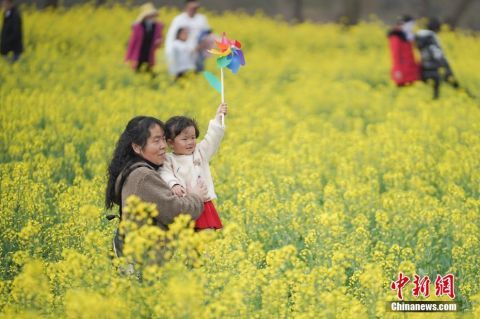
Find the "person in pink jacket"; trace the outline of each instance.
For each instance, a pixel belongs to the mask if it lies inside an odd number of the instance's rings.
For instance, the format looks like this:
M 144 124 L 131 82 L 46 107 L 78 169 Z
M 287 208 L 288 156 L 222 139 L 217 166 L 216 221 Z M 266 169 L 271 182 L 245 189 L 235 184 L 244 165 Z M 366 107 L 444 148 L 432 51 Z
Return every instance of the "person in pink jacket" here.
M 133 69 L 137 71 L 140 71 L 143 65 L 147 64 L 147 71 L 153 73 L 153 68 L 155 64 L 155 51 L 162 43 L 163 24 L 157 20 L 158 13 L 154 6 L 150 3 L 147 3 L 141 6 L 141 12 L 132 26 L 132 32 L 129 40 L 127 52 L 125 60 L 130 63 Z

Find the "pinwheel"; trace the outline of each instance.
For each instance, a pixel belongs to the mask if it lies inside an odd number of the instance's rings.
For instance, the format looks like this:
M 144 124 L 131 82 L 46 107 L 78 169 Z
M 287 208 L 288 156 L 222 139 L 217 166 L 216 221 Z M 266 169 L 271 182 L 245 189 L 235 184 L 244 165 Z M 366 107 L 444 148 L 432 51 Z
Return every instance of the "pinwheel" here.
M 237 74 L 239 67 L 245 65 L 245 59 L 243 53 L 241 49 L 241 43 L 236 40 L 231 40 L 227 38 L 224 32 L 220 41 L 215 41 L 217 49 L 208 50 L 208 52 L 216 56 L 218 56 L 216 62 L 217 67 L 220 68 L 221 79 L 218 82 L 218 78 L 210 72 L 204 72 L 205 77 L 212 87 L 216 89 L 221 95 L 221 100 L 223 104 L 225 102 L 224 93 L 224 77 L 223 70 L 225 67 L 231 70 L 233 74 Z M 224 126 L 224 119 L 222 115 L 222 126 Z

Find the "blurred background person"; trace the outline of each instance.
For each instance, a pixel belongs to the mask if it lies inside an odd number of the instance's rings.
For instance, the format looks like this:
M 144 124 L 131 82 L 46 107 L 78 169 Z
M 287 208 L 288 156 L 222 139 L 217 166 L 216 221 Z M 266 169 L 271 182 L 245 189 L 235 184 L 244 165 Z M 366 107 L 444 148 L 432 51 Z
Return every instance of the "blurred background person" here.
M 439 20 L 435 18 L 430 18 L 426 29 L 419 30 L 416 34 L 415 39 L 416 44 L 421 54 L 421 77 L 424 82 L 433 82 L 433 98 L 435 99 L 439 98 L 439 94 L 440 84 L 442 80 L 450 84 L 455 88 L 459 88 L 459 85 L 441 47 L 439 40 L 436 33 L 440 31 L 441 24 Z
M 198 44 L 197 53 L 198 55 L 196 59 L 196 72 L 200 72 L 204 71 L 205 67 L 205 62 L 206 58 L 212 55 L 207 51 L 215 46 L 215 42 L 216 38 L 213 33 L 211 28 L 206 30 L 201 32 L 198 39 Z
M 415 26 L 415 20 L 410 16 L 404 15 L 398 22 L 394 28 L 389 31 L 388 35 L 392 64 L 391 73 L 391 77 L 398 87 L 410 84 L 414 82 L 420 78 L 419 73 L 419 66 L 415 60 L 412 41 L 413 42 L 415 36 L 413 31 Z
M 20 13 L 18 9 L 15 5 L 13 0 L 3 0 L 3 10 L 4 8 L 3 21 L 1 35 L 0 52 L 6 59 L 11 51 L 13 55 L 10 61 L 14 62 L 18 60 L 23 51 L 23 45 L 22 22 Z
M 125 60 L 130 62 L 133 69 L 139 72 L 145 63 L 147 71 L 153 73 L 153 68 L 155 64 L 155 50 L 161 46 L 162 42 L 163 24 L 157 20 L 158 12 L 152 3 L 146 3 L 141 6 L 139 15 L 132 26 L 132 32 L 130 37 L 126 56 Z
M 165 44 L 165 51 L 167 62 L 169 67 L 169 71 L 173 76 L 176 72 L 172 69 L 173 65 L 172 63 L 173 55 L 173 43 L 177 38 L 178 30 L 181 28 L 188 28 L 188 48 L 192 47 L 195 49 L 194 60 L 205 58 L 204 56 L 198 54 L 199 49 L 206 50 L 204 43 L 199 43 L 200 40 L 206 37 L 201 38 L 202 33 L 211 29 L 210 28 L 206 16 L 197 12 L 200 6 L 199 2 L 195 0 L 186 0 L 183 12 L 174 18 L 167 33 Z M 200 65 L 204 65 L 201 62 Z M 201 71 L 198 68 L 197 71 Z
M 195 71 L 196 68 L 195 63 L 196 50 L 188 40 L 189 36 L 189 32 L 186 27 L 182 27 L 178 29 L 176 38 L 172 45 L 172 55 L 171 64 L 172 70 L 176 80 L 188 73 L 188 72 Z

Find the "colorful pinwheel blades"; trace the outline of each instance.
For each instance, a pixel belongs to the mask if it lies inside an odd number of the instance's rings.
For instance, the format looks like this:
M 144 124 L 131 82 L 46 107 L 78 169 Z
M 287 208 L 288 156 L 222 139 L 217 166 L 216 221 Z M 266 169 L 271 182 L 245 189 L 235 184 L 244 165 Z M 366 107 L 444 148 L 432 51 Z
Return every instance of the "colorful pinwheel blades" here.
M 245 65 L 245 59 L 243 53 L 241 49 L 241 44 L 239 41 L 233 40 L 228 39 L 224 33 L 222 37 L 221 41 L 215 41 L 218 49 L 214 49 L 207 51 L 213 54 L 218 56 L 217 61 L 217 66 L 221 68 L 228 67 L 232 72 L 232 73 L 236 74 L 241 66 Z
M 243 54 L 243 52 L 239 49 L 234 51 L 233 52 L 232 60 L 227 67 L 232 70 L 232 71 L 235 75 L 238 71 L 241 65 L 245 65 L 245 60 Z

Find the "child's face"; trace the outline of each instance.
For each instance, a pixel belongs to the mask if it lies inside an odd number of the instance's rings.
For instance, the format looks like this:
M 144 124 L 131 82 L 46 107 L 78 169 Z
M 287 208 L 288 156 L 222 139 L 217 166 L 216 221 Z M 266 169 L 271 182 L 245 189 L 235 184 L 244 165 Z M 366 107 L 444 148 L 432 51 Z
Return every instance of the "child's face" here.
M 188 31 L 185 29 L 183 29 L 179 34 L 179 40 L 183 41 L 187 41 L 188 37 Z
M 173 149 L 173 153 L 179 155 L 190 155 L 194 152 L 196 145 L 196 139 L 195 128 L 192 126 L 188 126 L 190 127 L 185 128 L 182 132 L 173 139 L 169 139 L 168 142 L 169 146 Z

